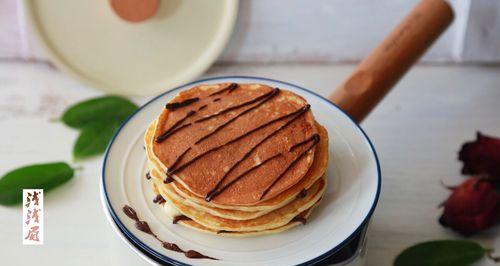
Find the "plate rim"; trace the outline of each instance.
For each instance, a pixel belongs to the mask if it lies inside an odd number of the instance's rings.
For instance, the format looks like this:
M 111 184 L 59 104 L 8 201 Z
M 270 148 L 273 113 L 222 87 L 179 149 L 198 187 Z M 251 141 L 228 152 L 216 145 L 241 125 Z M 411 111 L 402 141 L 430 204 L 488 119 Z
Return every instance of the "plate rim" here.
M 193 81 L 176 87 L 166 91 L 154 97 L 141 106 L 123 122 L 113 136 L 108 145 L 105 152 L 102 166 L 101 177 L 101 184 L 102 197 L 101 197 L 103 208 L 107 208 L 111 217 L 122 232 L 131 240 L 145 251 L 163 261 L 175 265 L 190 265 L 159 253 L 145 244 L 126 228 L 116 214 L 110 203 L 105 181 L 106 177 L 105 173 L 109 152 L 115 140 L 125 125 L 138 113 L 148 105 L 167 94 L 178 90 L 184 87 L 203 82 L 222 79 L 251 79 L 270 82 L 280 83 L 312 94 L 329 105 L 335 108 L 351 121 L 355 128 L 361 132 L 364 138 L 369 145 L 371 151 L 376 164 L 377 172 L 377 186 L 375 196 L 369 211 L 360 224 L 350 235 L 339 244 L 335 246 L 328 251 L 320 255 L 315 258 L 296 265 L 310 265 L 321 261 L 332 255 L 348 243 L 368 222 L 378 204 L 381 188 L 382 177 L 379 159 L 374 146 L 372 142 L 361 126 L 339 107 L 324 97 L 315 92 L 294 84 L 274 79 L 262 77 L 238 75 L 232 76 L 219 76 L 206 78 Z
M 91 78 L 66 60 L 64 56 L 59 54 L 57 50 L 52 45 L 49 38 L 36 18 L 35 11 L 33 4 L 33 0 L 20 0 L 25 20 L 38 43 L 43 50 L 49 61 L 53 63 L 57 68 L 63 71 L 74 79 L 101 91 L 115 94 L 139 96 L 147 96 L 156 95 L 161 87 L 176 87 L 196 78 L 205 72 L 217 59 L 229 41 L 235 27 L 238 15 L 239 4 L 239 0 L 224 0 L 222 5 L 226 11 L 226 22 L 222 22 L 218 29 L 222 31 L 221 36 L 214 41 L 214 47 L 207 47 L 206 55 L 204 61 L 198 62 L 194 60 L 192 65 L 186 68 L 188 74 L 184 75 L 182 79 L 178 80 L 169 80 L 156 88 L 150 87 L 147 93 L 140 93 L 145 90 L 134 91 L 120 92 L 110 90 L 106 84 L 97 80 Z

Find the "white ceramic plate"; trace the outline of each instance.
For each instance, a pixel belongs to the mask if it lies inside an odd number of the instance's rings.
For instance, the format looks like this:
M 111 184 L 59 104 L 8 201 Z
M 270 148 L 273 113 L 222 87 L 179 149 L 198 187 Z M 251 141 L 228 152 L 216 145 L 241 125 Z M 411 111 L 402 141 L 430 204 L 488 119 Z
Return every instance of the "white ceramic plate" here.
M 173 88 L 195 78 L 202 73 L 214 62 L 228 40 L 236 20 L 238 0 L 213 0 L 209 1 L 187 0 L 166 0 L 161 2 L 159 10 L 154 17 L 139 23 L 130 23 L 123 20 L 114 13 L 107 0 L 23 0 L 29 24 L 48 54 L 49 58 L 60 68 L 92 86 L 111 93 L 137 95 L 153 95 L 163 92 L 165 88 Z
M 220 265 L 283 265 L 310 264 L 321 260 L 334 253 L 362 228 L 373 212 L 379 195 L 381 178 L 378 161 L 374 148 L 363 130 L 337 107 L 322 97 L 303 88 L 280 81 L 251 77 L 222 77 L 197 81 L 167 92 L 153 99 L 142 107 L 124 123 L 110 143 L 104 159 L 102 177 L 103 204 L 122 232 L 129 238 L 124 241 L 130 241 L 161 261 L 177 264 Z M 146 172 L 146 159 L 143 147 L 143 134 L 149 123 L 154 120 L 164 107 L 165 103 L 180 91 L 199 84 L 221 83 L 219 82 L 259 83 L 292 91 L 305 97 L 311 105 L 316 119 L 328 129 L 330 140 L 330 159 L 327 172 L 329 183 L 322 202 L 309 219 L 307 224 L 276 235 L 247 238 L 238 238 L 208 235 L 174 224 L 152 200 L 155 196 L 144 176 Z M 182 249 L 193 249 L 206 255 L 220 259 L 220 261 L 189 259 L 182 254 L 164 249 L 153 237 L 137 230 L 133 222 L 121 210 L 125 204 L 132 206 L 137 212 L 140 219 L 147 221 L 152 229 L 161 239 L 178 244 Z

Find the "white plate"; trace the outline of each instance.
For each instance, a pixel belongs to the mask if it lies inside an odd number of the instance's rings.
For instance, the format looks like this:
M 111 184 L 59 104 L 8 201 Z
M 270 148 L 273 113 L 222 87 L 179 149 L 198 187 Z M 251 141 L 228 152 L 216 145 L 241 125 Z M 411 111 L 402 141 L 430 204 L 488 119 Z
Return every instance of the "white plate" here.
M 164 262 L 185 264 L 212 265 L 282 265 L 307 264 L 319 261 L 336 252 L 361 228 L 371 215 L 377 203 L 381 180 L 379 164 L 374 148 L 363 130 L 337 107 L 319 95 L 294 85 L 279 81 L 261 78 L 237 76 L 206 79 L 191 83 L 167 92 L 153 99 L 142 107 L 124 123 L 110 143 L 104 159 L 102 178 L 103 205 L 108 209 L 115 222 L 127 237 L 142 249 Z M 247 238 L 236 238 L 204 234 L 173 224 L 152 200 L 155 196 L 144 176 L 147 170 L 142 138 L 146 127 L 163 109 L 165 103 L 180 91 L 199 84 L 221 83 L 219 82 L 259 83 L 292 91 L 305 97 L 310 104 L 317 121 L 328 129 L 330 140 L 330 159 L 327 172 L 329 183 L 322 202 L 305 225 L 276 235 Z M 182 249 L 192 249 L 219 259 L 218 261 L 189 259 L 182 254 L 166 250 L 152 237 L 137 230 L 133 222 L 121 210 L 125 204 L 132 206 L 137 212 L 140 219 L 148 221 L 152 230 L 162 239 L 178 244 Z
M 28 20 L 32 29 L 47 52 L 50 59 L 60 68 L 92 86 L 111 93 L 138 95 L 153 95 L 163 92 L 165 88 L 173 88 L 191 80 L 205 71 L 215 60 L 229 39 L 236 19 L 238 0 L 213 0 L 209 1 L 187 0 L 166 0 L 161 2 L 159 10 L 155 16 L 143 22 L 137 23 L 130 23 L 123 20 L 114 13 L 107 0 L 23 0 Z

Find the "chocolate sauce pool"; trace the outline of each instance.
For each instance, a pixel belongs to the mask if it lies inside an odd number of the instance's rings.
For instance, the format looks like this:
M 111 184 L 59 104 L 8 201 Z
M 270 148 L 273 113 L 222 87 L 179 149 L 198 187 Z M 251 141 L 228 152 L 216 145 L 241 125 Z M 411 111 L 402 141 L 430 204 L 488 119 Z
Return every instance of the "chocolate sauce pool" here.
M 163 248 L 176 252 L 183 253 L 187 258 L 200 259 L 208 259 L 217 260 L 217 259 L 202 254 L 198 252 L 193 250 L 189 250 L 185 251 L 178 246 L 174 243 L 167 242 L 160 239 L 157 235 L 152 232 L 147 222 L 145 221 L 141 221 L 138 217 L 136 211 L 131 207 L 125 204 L 122 209 L 125 214 L 131 219 L 135 221 L 135 227 L 139 230 L 154 237 L 162 244 Z

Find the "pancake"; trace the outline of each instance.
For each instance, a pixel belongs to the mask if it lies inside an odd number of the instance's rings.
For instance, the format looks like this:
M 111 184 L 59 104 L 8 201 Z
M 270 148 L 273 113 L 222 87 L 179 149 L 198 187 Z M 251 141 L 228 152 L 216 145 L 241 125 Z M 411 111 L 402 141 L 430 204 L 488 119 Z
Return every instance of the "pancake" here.
M 202 232 L 226 236 L 244 237 L 279 233 L 306 222 L 313 209 L 322 200 L 327 181 L 325 176 L 328 160 L 328 132 L 315 121 L 309 106 L 305 99 L 291 92 L 257 84 L 224 83 L 211 85 L 201 85 L 181 92 L 168 102 L 160 114 L 147 128 L 144 138 L 149 171 L 148 178 L 154 192 L 158 195 L 154 200 L 175 223 Z
M 223 236 L 240 237 L 250 237 L 273 234 L 282 232 L 302 224 L 303 225 L 306 223 L 313 209 L 318 206 L 321 200 L 315 203 L 312 207 L 304 211 L 295 217 L 288 224 L 272 229 L 257 231 L 235 232 L 237 231 L 219 231 L 211 229 L 199 224 L 192 220 L 180 220 L 176 223 L 201 232 L 217 235 Z M 183 215 L 179 212 L 167 202 L 162 203 L 163 209 L 169 218 L 173 220 L 177 215 Z M 154 183 L 152 183 L 153 189 L 155 193 L 159 193 L 158 189 Z
M 267 210 L 255 211 L 250 211 L 250 212 L 238 210 L 231 210 L 223 209 L 215 207 L 211 207 L 199 204 L 179 194 L 179 196 L 184 198 L 183 204 L 187 205 L 193 208 L 209 213 L 209 214 L 223 218 L 238 220 L 247 220 L 256 218 L 265 214 L 273 210 L 271 209 Z M 161 187 L 166 185 L 161 183 L 163 179 L 158 176 L 158 172 L 153 169 L 149 171 L 152 179 L 153 178 L 158 182 L 152 182 L 153 186 L 156 187 L 156 193 L 160 194 L 157 187 Z M 176 190 L 172 189 L 171 193 L 175 193 L 178 194 Z M 172 188 L 173 183 L 165 186 Z M 166 190 L 167 194 L 171 190 Z
M 266 230 L 280 227 L 285 225 L 292 221 L 292 219 L 304 211 L 310 208 L 321 199 L 326 186 L 326 180 L 323 178 L 317 181 L 312 187 L 307 190 L 307 194 L 301 198 L 297 198 L 285 206 L 254 219 L 246 220 L 235 220 L 218 217 L 192 207 L 184 203 L 185 199 L 174 192 L 176 191 L 167 186 L 162 186 L 161 183 L 154 179 L 150 179 L 157 187 L 159 192 L 167 202 L 181 213 L 193 220 L 197 223 L 212 230 L 221 231 L 235 231 L 239 232 L 258 231 Z
M 293 200 L 302 190 L 308 188 L 319 178 L 325 174 L 328 160 L 328 135 L 326 129 L 320 125 L 316 123 L 320 139 L 318 146 L 315 152 L 315 158 L 311 167 L 303 179 L 295 185 L 274 198 L 258 203 L 252 206 L 234 206 L 217 204 L 212 201 L 208 202 L 203 198 L 197 196 L 192 193 L 182 185 L 175 182 L 170 183 L 179 195 L 201 206 L 200 209 L 205 206 L 215 208 L 233 210 L 238 210 L 248 212 L 270 211 L 281 207 Z M 145 142 L 148 160 L 150 164 L 150 168 L 155 170 L 160 179 L 165 179 L 166 175 L 160 167 L 157 159 L 152 152 L 151 147 L 152 136 L 155 125 L 154 121 L 148 128 L 145 135 Z
M 307 221 L 307 219 L 310 215 L 312 211 L 319 203 L 319 202 L 312 207 L 307 210 L 300 213 L 297 217 L 305 220 L 297 219 L 291 221 L 287 224 L 283 226 L 271 229 L 259 231 L 236 232 L 224 231 L 217 231 L 203 226 L 199 224 L 192 220 L 184 220 L 177 222 L 184 226 L 201 232 L 208 233 L 216 235 L 236 237 L 252 237 L 273 234 L 279 233 L 290 229 L 297 226 L 304 224 L 303 221 Z
M 197 197 L 203 198 L 215 204 L 233 206 L 252 206 L 273 198 L 293 187 L 303 179 L 313 163 L 317 144 L 319 140 L 318 130 L 308 104 L 303 98 L 291 92 L 257 84 L 227 84 L 198 86 L 182 92 L 169 102 L 157 120 L 152 142 L 152 150 L 160 165 L 159 170 L 166 171 L 170 178 L 176 181 L 176 187 L 181 186 Z

